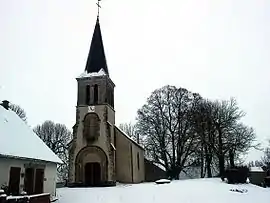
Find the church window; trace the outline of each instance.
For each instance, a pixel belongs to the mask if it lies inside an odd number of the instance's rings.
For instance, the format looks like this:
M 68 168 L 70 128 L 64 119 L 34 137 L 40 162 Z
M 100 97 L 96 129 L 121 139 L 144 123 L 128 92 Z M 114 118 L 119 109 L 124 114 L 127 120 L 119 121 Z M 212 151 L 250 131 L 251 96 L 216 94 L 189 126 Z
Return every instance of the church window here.
M 113 108 L 114 106 L 114 95 L 112 91 L 111 96 L 111 104 Z
M 108 89 L 107 93 L 107 97 L 106 95 L 107 99 L 106 101 L 109 105 L 110 103 L 110 91 Z
M 98 86 L 96 83 L 94 86 L 94 104 L 97 104 L 98 102 Z
M 88 113 L 90 114 L 87 114 L 84 120 L 84 127 L 83 132 L 85 139 L 89 142 L 93 141 L 97 139 L 100 133 L 100 120 L 97 114 L 93 113 Z
M 139 152 L 137 152 L 137 162 L 138 170 L 140 170 L 140 159 Z
M 111 90 L 109 96 L 110 100 L 110 104 L 112 107 L 112 95 L 111 97 L 112 93 Z
M 86 88 L 86 105 L 89 105 L 90 103 L 90 85 L 87 85 Z
M 108 135 L 109 139 L 111 139 L 111 129 L 110 124 L 107 123 L 107 127 Z
M 116 131 L 114 127 L 114 146 L 117 147 L 116 144 L 116 138 L 117 140 L 116 135 Z

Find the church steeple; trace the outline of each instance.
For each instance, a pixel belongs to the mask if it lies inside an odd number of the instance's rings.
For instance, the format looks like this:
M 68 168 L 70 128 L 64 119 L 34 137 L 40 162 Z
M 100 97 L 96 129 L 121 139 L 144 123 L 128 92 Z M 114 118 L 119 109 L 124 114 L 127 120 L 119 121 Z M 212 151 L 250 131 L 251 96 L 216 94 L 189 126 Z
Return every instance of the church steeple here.
M 102 69 L 104 70 L 107 75 L 109 75 L 105 54 L 103 43 L 100 26 L 99 20 L 99 16 L 98 14 L 95 27 L 91 43 L 90 50 L 88 56 L 86 65 L 85 70 L 87 73 L 91 73 L 98 72 Z
M 78 95 L 77 106 L 89 106 L 106 105 L 113 109 L 114 107 L 114 89 L 115 85 L 109 76 L 105 54 L 102 38 L 99 20 L 99 9 L 98 14 L 94 31 L 90 48 L 84 73 L 83 73 L 77 78 L 78 84 Z M 98 9 L 101 8 L 99 4 L 100 0 L 97 1 Z

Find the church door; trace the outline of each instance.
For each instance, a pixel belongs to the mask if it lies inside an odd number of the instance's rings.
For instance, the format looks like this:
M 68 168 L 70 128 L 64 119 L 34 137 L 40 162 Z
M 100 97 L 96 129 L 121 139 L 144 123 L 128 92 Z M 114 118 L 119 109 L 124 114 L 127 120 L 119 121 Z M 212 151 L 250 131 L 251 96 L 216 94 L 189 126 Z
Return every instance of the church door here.
M 100 184 L 101 180 L 101 168 L 100 163 L 94 162 L 92 163 L 86 163 L 85 168 L 85 184 L 89 186 L 96 186 Z

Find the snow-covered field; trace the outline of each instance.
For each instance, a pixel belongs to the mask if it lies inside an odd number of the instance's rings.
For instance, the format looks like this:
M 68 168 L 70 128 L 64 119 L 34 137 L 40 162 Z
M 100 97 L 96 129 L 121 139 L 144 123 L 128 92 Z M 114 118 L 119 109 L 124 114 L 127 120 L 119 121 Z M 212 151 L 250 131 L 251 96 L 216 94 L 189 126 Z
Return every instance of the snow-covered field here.
M 270 203 L 270 189 L 261 188 L 251 184 L 239 185 L 231 185 L 224 183 L 222 183 L 220 179 L 193 179 L 191 180 L 186 180 L 174 181 L 168 184 L 158 185 L 154 183 L 148 183 L 129 185 L 119 185 L 115 187 L 105 188 L 62 188 L 57 190 L 58 203 L 180 203 L 235 203 Z M 245 193 L 233 192 L 229 189 L 238 189 L 247 191 Z

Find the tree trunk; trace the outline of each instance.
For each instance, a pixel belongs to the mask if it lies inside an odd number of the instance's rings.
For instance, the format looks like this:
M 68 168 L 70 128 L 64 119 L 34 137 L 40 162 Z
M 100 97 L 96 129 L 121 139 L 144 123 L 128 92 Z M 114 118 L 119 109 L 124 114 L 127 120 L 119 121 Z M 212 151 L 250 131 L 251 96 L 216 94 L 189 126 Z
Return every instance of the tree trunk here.
M 201 162 L 202 160 L 201 165 L 201 178 L 204 178 L 204 164 L 202 159 Z
M 179 168 L 174 167 L 173 168 L 169 170 L 169 177 L 174 180 L 179 180 L 179 175 L 181 171 L 182 170 L 177 169 Z
M 220 175 L 219 173 L 220 177 L 223 177 L 225 174 L 225 159 L 224 155 L 220 155 L 218 156 L 219 164 L 219 169 Z
M 208 178 L 212 177 L 211 164 L 212 160 L 212 156 L 209 152 L 209 148 L 208 150 L 207 146 L 205 146 L 205 163 L 206 161 L 205 165 L 206 163 L 207 176 Z
M 207 154 L 206 155 L 206 163 L 207 173 L 207 177 L 210 178 L 212 177 L 211 164 L 211 159 L 212 161 L 211 155 Z
M 232 150 L 230 150 L 229 153 L 229 157 L 230 167 L 233 168 L 235 167 L 234 158 L 234 154 Z
M 204 178 L 204 173 L 205 175 L 204 170 L 204 159 L 203 146 L 202 147 L 201 158 L 200 156 L 201 160 L 201 178 Z
M 179 180 L 179 173 L 174 173 L 173 179 L 175 180 Z
M 211 164 L 211 162 L 208 162 L 207 165 L 207 177 L 210 178 L 212 177 Z
M 223 177 L 225 172 L 225 157 L 223 151 L 222 133 L 222 132 L 219 125 L 217 126 L 218 130 L 218 152 L 219 168 L 220 177 Z

